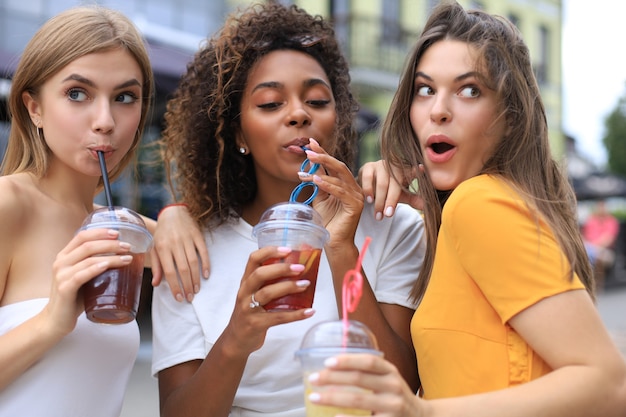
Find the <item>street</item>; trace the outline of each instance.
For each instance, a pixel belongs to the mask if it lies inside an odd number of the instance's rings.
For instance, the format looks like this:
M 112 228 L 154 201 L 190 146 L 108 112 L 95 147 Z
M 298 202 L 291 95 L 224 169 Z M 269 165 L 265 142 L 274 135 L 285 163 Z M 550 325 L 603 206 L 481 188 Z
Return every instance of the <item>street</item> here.
M 150 377 L 151 346 L 149 330 L 142 332 L 142 343 L 127 391 L 123 409 L 120 417 L 159 417 L 157 379 Z M 626 358 L 626 287 L 622 286 L 621 288 L 613 288 L 603 293 L 598 296 L 597 305 L 600 313 L 613 338 Z

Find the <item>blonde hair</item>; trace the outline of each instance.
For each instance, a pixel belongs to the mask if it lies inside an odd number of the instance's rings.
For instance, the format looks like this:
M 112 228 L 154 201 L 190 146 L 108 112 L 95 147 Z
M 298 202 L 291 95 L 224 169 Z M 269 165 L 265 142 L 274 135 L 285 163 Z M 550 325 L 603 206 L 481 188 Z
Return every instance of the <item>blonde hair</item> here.
M 154 79 L 148 54 L 143 40 L 139 32 L 130 20 L 120 12 L 98 6 L 83 6 L 69 9 L 48 20 L 36 33 L 29 42 L 24 50 L 13 78 L 8 104 L 11 118 L 11 128 L 7 150 L 0 171 L 2 175 L 21 172 L 29 172 L 39 177 L 43 176 L 48 168 L 50 151 L 38 129 L 31 121 L 29 113 L 22 100 L 22 92 L 28 92 L 34 97 L 38 94 L 43 84 L 68 64 L 85 55 L 122 48 L 130 53 L 138 63 L 143 76 L 141 119 L 131 148 L 118 165 L 110 174 L 111 180 L 115 179 L 134 158 L 147 119 L 153 92 Z

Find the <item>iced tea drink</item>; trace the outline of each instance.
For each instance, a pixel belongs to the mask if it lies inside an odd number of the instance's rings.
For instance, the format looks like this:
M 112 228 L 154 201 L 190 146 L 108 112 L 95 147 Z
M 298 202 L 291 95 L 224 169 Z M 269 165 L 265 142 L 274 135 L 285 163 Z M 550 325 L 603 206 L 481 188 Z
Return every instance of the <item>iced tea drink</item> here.
M 120 324 L 127 323 L 135 319 L 140 299 L 145 255 L 152 247 L 152 237 L 140 216 L 132 210 L 122 207 L 102 207 L 91 213 L 85 220 L 79 230 L 98 228 L 113 229 L 119 231 L 118 239 L 131 244 L 132 263 L 121 268 L 111 268 L 87 282 L 82 287 L 85 311 L 87 318 L 94 322 L 108 324 Z
M 272 283 L 287 280 L 309 280 L 311 283 L 305 292 L 290 294 L 271 301 L 263 306 L 268 311 L 274 311 L 295 310 L 312 307 L 317 280 L 318 269 L 323 248 L 329 237 L 329 233 L 324 227 L 321 217 L 314 209 L 307 205 L 295 202 L 296 203 L 280 203 L 270 207 L 263 214 L 259 222 L 253 229 L 253 236 L 257 238 L 259 248 L 270 246 L 280 246 L 292 248 L 292 252 L 285 259 L 269 259 L 265 264 L 284 262 L 305 265 L 305 271 L 296 277 L 279 278 L 269 282 Z
M 271 259 L 264 263 L 266 265 L 281 262 L 296 264 L 301 264 L 305 266 L 304 272 L 296 277 L 288 277 L 280 278 L 267 282 L 270 284 L 287 280 L 310 280 L 310 284 L 304 292 L 289 294 L 269 302 L 263 306 L 268 311 L 293 310 L 303 309 L 312 307 L 317 280 L 318 272 L 322 249 L 308 248 L 310 249 L 294 250 L 284 259 Z
M 94 322 L 109 324 L 117 324 L 128 323 L 135 319 L 138 309 L 142 284 L 143 271 L 145 254 L 138 254 L 132 253 L 133 259 L 130 264 L 122 268 L 112 268 L 95 277 L 83 286 L 83 292 L 85 311 L 88 319 Z

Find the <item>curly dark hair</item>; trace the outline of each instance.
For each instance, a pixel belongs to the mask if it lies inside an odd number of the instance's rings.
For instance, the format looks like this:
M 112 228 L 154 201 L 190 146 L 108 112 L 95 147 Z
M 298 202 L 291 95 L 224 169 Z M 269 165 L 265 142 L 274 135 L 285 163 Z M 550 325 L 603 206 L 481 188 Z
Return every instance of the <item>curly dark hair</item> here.
M 336 103 L 336 140 L 327 152 L 345 163 L 349 168 L 353 168 L 357 145 L 354 121 L 358 106 L 350 90 L 350 78 L 348 64 L 341 52 L 331 25 L 320 16 L 313 16 L 297 6 L 284 6 L 274 2 L 251 6 L 228 17 L 223 26 L 195 55 L 172 98 L 168 103 L 165 118 L 166 126 L 160 144 L 172 190 L 176 189 L 179 199 L 188 204 L 190 213 L 204 227 L 219 225 L 229 218 L 240 216 L 243 207 L 255 198 L 257 191 L 256 178 L 251 158 L 239 153 L 235 135 L 240 123 L 240 105 L 250 70 L 257 61 L 270 52 L 279 49 L 290 49 L 304 52 L 317 60 L 328 76 Z

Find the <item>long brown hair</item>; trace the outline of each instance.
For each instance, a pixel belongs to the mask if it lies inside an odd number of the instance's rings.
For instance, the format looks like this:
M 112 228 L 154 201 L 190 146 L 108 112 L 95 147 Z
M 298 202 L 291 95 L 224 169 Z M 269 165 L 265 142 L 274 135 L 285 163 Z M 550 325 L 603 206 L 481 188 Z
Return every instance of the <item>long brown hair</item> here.
M 43 84 L 68 64 L 81 57 L 89 54 L 109 51 L 118 48 L 123 48 L 131 54 L 137 62 L 143 75 L 141 119 L 131 148 L 121 161 L 110 174 L 111 180 L 115 179 L 134 158 L 147 119 L 154 88 L 152 68 L 144 42 L 139 32 L 130 20 L 119 12 L 99 6 L 83 6 L 66 10 L 47 21 L 37 32 L 25 47 L 13 79 L 9 101 L 9 109 L 12 119 L 9 140 L 1 171 L 2 175 L 21 172 L 30 172 L 39 177 L 43 176 L 48 168 L 49 149 L 45 142 L 45 132 L 34 126 L 22 99 L 22 92 L 28 92 L 35 97 Z
M 550 148 L 546 115 L 538 86 L 532 69 L 529 51 L 516 27 L 506 19 L 479 11 L 465 11 L 456 1 L 439 5 L 430 16 L 404 70 L 387 118 L 383 126 L 382 141 L 382 155 L 392 165 L 403 168 L 404 178 L 397 179 L 406 185 L 415 175 L 415 167 L 423 163 L 423 156 L 408 117 L 414 93 L 415 70 L 425 51 L 436 42 L 446 39 L 462 41 L 477 49 L 479 58 L 476 66 L 486 75 L 488 86 L 498 93 L 508 128 L 507 132 L 497 145 L 492 156 L 485 164 L 481 173 L 500 177 L 518 191 L 531 211 L 546 222 L 554 234 L 571 268 L 571 277 L 575 272 L 593 297 L 594 283 L 590 265 L 579 231 L 576 210 L 576 199 L 571 186 L 558 163 L 553 159 Z M 416 299 L 420 300 L 426 289 L 433 264 L 443 205 L 450 190 L 436 190 L 426 174 L 417 172 L 418 191 L 424 200 L 424 213 L 427 238 L 427 249 L 424 264 L 411 294 Z
M 257 4 L 230 15 L 222 27 L 196 54 L 173 97 L 168 103 L 165 116 L 166 126 L 161 143 L 163 156 L 172 188 L 176 187 L 180 199 L 189 205 L 190 214 L 202 225 L 208 227 L 240 215 L 243 206 L 253 200 L 257 191 L 256 178 L 251 157 L 239 153 L 235 135 L 239 126 L 240 104 L 250 70 L 258 60 L 270 52 L 279 49 L 290 49 L 304 52 L 317 60 L 328 76 L 336 103 L 335 143 L 326 150 L 352 168 L 357 147 L 354 121 L 357 105 L 350 91 L 350 79 L 348 66 L 329 23 L 318 16 L 312 16 L 296 6 L 283 6 L 274 2 L 263 4 Z

